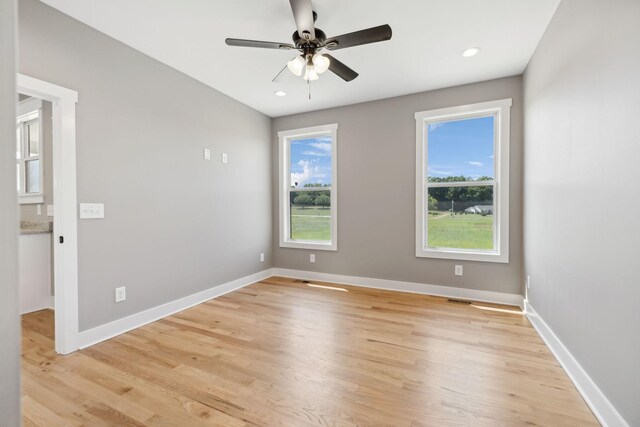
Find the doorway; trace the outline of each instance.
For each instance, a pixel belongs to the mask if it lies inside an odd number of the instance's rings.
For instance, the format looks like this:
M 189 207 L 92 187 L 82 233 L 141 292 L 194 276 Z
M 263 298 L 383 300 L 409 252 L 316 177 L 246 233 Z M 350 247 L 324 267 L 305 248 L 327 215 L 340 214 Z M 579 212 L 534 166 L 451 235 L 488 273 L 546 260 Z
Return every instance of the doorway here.
M 68 354 L 78 349 L 78 284 L 77 249 L 76 138 L 75 110 L 78 97 L 77 92 L 66 88 L 21 74 L 17 74 L 17 92 L 23 96 L 50 103 L 51 111 L 51 141 L 52 195 L 51 213 L 55 218 L 52 229 L 53 304 L 55 323 L 55 351 L 60 354 Z M 28 146 L 22 154 L 27 157 L 22 159 L 23 167 L 35 168 L 38 158 L 35 152 L 28 152 Z M 37 186 L 34 181 L 37 177 L 42 185 L 42 177 L 33 172 L 29 183 L 29 174 L 24 174 L 22 185 L 27 186 L 32 185 L 31 189 L 36 190 Z M 34 190 L 30 196 L 27 191 L 25 200 L 31 198 L 38 204 L 40 195 Z
M 53 265 L 52 243 L 53 219 L 52 114 L 52 106 L 51 102 L 19 93 L 16 122 L 16 155 L 17 185 L 20 220 L 19 253 L 20 315 L 54 308 L 53 297 Z

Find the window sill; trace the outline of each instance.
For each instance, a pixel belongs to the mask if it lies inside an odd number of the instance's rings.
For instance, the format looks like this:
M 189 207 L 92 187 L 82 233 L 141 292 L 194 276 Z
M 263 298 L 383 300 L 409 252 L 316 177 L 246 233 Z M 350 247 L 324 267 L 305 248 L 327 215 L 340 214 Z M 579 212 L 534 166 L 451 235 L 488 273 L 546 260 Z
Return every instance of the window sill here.
M 29 204 L 40 204 L 44 203 L 44 195 L 40 194 L 35 194 L 31 195 L 19 195 L 18 197 L 18 201 L 20 205 Z
M 286 241 L 280 241 L 280 247 L 286 248 L 307 249 L 316 250 L 333 251 L 337 251 L 337 245 L 333 242 L 329 243 L 311 242 Z
M 430 249 L 425 248 L 420 250 L 420 248 L 416 250 L 416 257 L 423 258 L 448 259 L 452 260 L 469 261 L 489 262 L 500 263 L 509 263 L 509 256 L 507 252 L 499 253 L 501 252 L 482 252 L 458 250 Z

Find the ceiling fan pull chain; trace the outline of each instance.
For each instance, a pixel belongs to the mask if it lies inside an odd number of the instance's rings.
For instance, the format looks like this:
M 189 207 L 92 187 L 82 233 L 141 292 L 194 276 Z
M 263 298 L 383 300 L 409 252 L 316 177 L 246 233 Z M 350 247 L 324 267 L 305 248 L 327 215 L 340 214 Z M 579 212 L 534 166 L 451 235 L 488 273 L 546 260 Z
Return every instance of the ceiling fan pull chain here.
M 311 100 L 311 81 L 309 80 L 307 80 L 308 86 L 308 99 Z

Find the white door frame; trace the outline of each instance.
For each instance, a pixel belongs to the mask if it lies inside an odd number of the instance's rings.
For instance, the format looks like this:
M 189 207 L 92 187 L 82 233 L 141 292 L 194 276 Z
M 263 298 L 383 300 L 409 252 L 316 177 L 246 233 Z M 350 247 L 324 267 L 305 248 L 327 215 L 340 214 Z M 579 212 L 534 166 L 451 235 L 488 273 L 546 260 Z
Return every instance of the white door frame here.
M 68 354 L 78 349 L 79 322 L 78 317 L 78 283 L 77 226 L 76 151 L 76 125 L 75 112 L 78 95 L 75 91 L 21 74 L 17 74 L 17 91 L 22 94 L 36 97 L 51 102 L 53 107 L 53 177 L 54 211 L 55 218 L 53 234 L 54 262 L 55 351 L 60 354 Z

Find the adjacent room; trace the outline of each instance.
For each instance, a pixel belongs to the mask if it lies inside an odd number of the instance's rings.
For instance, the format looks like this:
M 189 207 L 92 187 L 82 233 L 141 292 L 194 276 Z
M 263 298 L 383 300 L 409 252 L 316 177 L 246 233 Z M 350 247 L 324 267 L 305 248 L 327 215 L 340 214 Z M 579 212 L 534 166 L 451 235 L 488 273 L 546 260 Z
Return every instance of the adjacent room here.
M 223 1 L 0 0 L 0 161 L 0 265 L 0 427 L 35 426 L 640 426 L 640 249 L 640 194 L 635 183 L 640 179 L 640 0 L 407 0 L 403 2 L 318 0 Z

